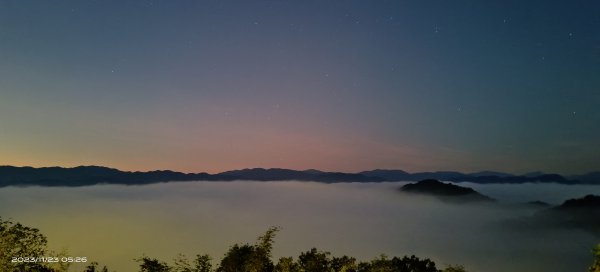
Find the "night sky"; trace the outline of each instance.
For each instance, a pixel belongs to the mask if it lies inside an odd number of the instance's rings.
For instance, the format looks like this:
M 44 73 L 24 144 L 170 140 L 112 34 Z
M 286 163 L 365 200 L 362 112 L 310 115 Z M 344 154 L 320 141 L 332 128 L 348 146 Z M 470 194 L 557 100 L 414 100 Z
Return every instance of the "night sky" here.
M 127 170 L 169 169 L 187 172 L 210 172 L 249 167 L 275 167 L 340 171 L 355 171 L 383 168 L 412 171 L 439 170 L 479 171 L 494 170 L 521 173 L 538 170 L 566 174 L 582 173 L 600 169 L 600 1 L 467 1 L 0 1 L 0 164 L 23 166 L 58 166 L 101 165 Z

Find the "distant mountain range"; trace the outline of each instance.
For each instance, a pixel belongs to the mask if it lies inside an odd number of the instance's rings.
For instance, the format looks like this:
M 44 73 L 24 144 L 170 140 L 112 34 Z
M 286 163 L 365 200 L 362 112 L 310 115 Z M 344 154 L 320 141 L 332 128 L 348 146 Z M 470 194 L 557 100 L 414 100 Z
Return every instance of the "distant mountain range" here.
M 588 174 L 569 177 L 553 174 L 540 173 L 536 175 L 532 173 L 525 175 L 515 175 L 499 172 L 487 171 L 468 174 L 450 171 L 425 172 L 411 173 L 400 170 L 384 170 L 380 169 L 356 173 L 326 172 L 312 169 L 303 171 L 277 168 L 264 169 L 257 168 L 228 171 L 216 174 L 200 173 L 184 173 L 166 170 L 142 172 L 133 172 L 98 166 L 81 166 L 72 168 L 52 167 L 36 168 L 28 167 L 0 166 L 0 187 L 36 185 L 41 186 L 82 186 L 100 184 L 113 184 L 136 185 L 175 181 L 224 181 L 245 180 L 268 181 L 282 181 L 286 180 L 309 181 L 328 183 L 351 182 L 417 181 L 427 179 L 435 179 L 445 181 L 483 183 L 526 183 L 530 182 L 545 183 L 578 184 L 595 184 L 600 185 L 600 172 L 593 172 Z

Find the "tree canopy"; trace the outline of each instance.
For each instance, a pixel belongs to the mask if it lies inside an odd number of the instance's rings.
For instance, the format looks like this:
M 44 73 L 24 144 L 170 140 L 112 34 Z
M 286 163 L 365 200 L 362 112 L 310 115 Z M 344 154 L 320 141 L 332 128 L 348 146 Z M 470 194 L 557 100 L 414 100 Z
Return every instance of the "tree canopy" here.
M 47 268 L 38 262 L 26 262 L 23 260 L 18 260 L 14 261 L 14 258 L 23 257 L 35 257 L 44 256 L 47 251 L 47 239 L 44 235 L 40 233 L 38 229 L 25 226 L 19 223 L 16 223 L 9 220 L 3 220 L 0 216 L 0 271 L 51 271 Z
M 594 260 L 592 264 L 589 269 L 589 272 L 600 272 L 600 244 L 598 244 L 592 251 L 592 252 L 594 256 Z
M 443 270 L 438 270 L 435 263 L 429 259 L 424 259 L 414 256 L 394 257 L 390 258 L 382 255 L 370 261 L 357 261 L 355 257 L 345 256 L 337 257 L 328 252 L 313 248 L 300 254 L 296 260 L 292 257 L 280 257 L 276 264 L 272 260 L 272 253 L 275 235 L 279 232 L 279 227 L 271 227 L 252 244 L 233 244 L 214 268 L 211 257 L 207 255 L 196 255 L 192 261 L 180 254 L 171 264 L 155 258 L 144 256 L 134 260 L 138 262 L 140 272 L 466 272 L 462 266 L 450 266 Z M 29 227 L 0 218 L 0 271 L 64 272 L 69 270 L 68 265 L 57 264 L 53 266 L 43 262 L 14 262 L 13 257 L 41 257 L 52 253 L 47 250 L 47 239 L 38 229 Z M 104 265 L 101 269 L 97 262 L 92 262 L 81 272 L 109 272 L 108 268 Z M 593 272 L 600 272 L 600 245 L 594 251 L 596 259 L 589 271 Z

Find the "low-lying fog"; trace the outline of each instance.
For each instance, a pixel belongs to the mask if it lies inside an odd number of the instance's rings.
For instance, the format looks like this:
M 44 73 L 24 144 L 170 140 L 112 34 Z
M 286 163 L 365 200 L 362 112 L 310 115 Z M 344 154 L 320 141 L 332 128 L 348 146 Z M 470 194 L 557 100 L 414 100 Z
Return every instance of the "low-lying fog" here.
M 218 262 L 229 246 L 237 242 L 252 242 L 270 226 L 282 227 L 276 238 L 273 257 L 294 256 L 313 247 L 331 252 L 335 255 L 350 255 L 366 261 L 382 253 L 390 256 L 414 255 L 431 258 L 440 268 L 450 264 L 462 264 L 470 271 L 504 272 L 559 271 L 586 271 L 592 260 L 590 251 L 600 238 L 579 230 L 525 231 L 506 227 L 502 220 L 530 215 L 536 209 L 513 204 L 538 200 L 560 205 L 565 199 L 600 193 L 600 186 L 571 186 L 550 184 L 494 185 L 461 184 L 473 188 L 508 205 L 458 205 L 441 202 L 431 198 L 406 195 L 397 190 L 403 183 L 361 184 L 357 183 L 325 184 L 306 182 L 179 182 L 141 186 L 119 186 L 109 185 L 73 188 L 11 187 L 0 189 L 0 215 L 39 229 L 49 238 L 50 247 L 59 250 L 66 247 L 71 256 L 85 256 L 119 272 L 138 271 L 133 259 L 144 255 L 170 261 L 180 252 L 189 256 L 208 253 Z

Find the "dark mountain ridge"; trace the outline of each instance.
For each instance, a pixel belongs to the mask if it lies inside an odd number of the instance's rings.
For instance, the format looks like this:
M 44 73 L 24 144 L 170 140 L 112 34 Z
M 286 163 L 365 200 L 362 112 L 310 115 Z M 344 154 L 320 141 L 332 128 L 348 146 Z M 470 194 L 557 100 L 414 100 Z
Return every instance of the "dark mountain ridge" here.
M 542 174 L 539 176 L 518 176 L 505 173 L 488 171 L 481 172 L 470 174 L 466 174 L 458 172 L 452 171 L 422 172 L 416 173 L 409 173 L 397 170 L 374 170 L 372 171 L 365 171 L 359 173 L 367 176 L 380 177 L 384 178 L 387 181 L 417 181 L 427 179 L 433 179 L 456 182 L 469 182 L 485 184 L 488 183 L 510 183 L 512 184 L 527 183 L 531 182 L 571 184 L 600 184 L 600 179 L 588 179 L 584 181 L 568 179 L 558 174 Z
M 582 198 L 572 199 L 567 200 L 560 205 L 552 209 L 561 211 L 576 210 L 585 209 L 596 210 L 600 213 L 600 196 L 594 195 L 587 195 Z M 600 219 L 600 216 L 597 218 Z
M 277 168 L 266 169 L 262 168 L 253 168 L 249 169 L 235 170 L 223 172 L 216 175 L 224 175 L 241 180 L 272 181 L 290 180 L 305 181 L 313 181 L 329 183 L 334 182 L 378 182 L 385 181 L 385 179 L 380 177 L 368 176 L 360 174 L 335 172 L 324 172 L 312 169 L 302 171 Z
M 471 188 L 460 186 L 450 183 L 444 183 L 434 179 L 427 179 L 415 183 L 407 184 L 401 187 L 400 190 L 407 193 L 428 195 L 433 196 L 445 201 L 466 203 L 467 202 L 485 202 L 494 201 L 493 199 L 478 192 Z
M 536 226 L 547 228 L 578 228 L 589 232 L 599 237 L 600 237 L 600 196 L 594 195 L 588 195 L 581 198 L 566 200 L 560 205 L 542 210 L 535 213 L 530 219 L 530 224 L 534 224 Z
M 289 180 L 321 182 L 325 183 L 348 182 L 417 181 L 427 179 L 433 179 L 456 182 L 491 183 L 524 183 L 528 182 L 574 184 L 600 184 L 600 179 L 595 179 L 596 174 L 582 175 L 576 177 L 586 177 L 581 179 L 569 179 L 557 174 L 543 174 L 539 176 L 519 176 L 490 171 L 468 174 L 452 171 L 410 173 L 402 170 L 389 170 L 379 169 L 355 173 L 327 172 L 311 169 L 302 171 L 278 168 L 265 169 L 257 168 L 228 171 L 216 174 L 200 173 L 184 173 L 167 170 L 140 172 L 123 171 L 112 168 L 97 166 L 80 166 L 72 168 L 52 167 L 35 168 L 30 167 L 0 166 L 0 187 L 9 186 L 25 186 L 29 185 L 46 186 L 82 186 L 100 184 L 113 184 L 136 185 L 175 181 L 225 181 L 242 180 L 275 181 Z
M 52 167 L 37 168 L 27 167 L 0 166 L 0 187 L 9 186 L 26 186 L 30 185 L 47 186 L 83 186 L 101 184 L 114 184 L 137 185 L 173 181 L 187 181 L 204 180 L 208 181 L 223 180 L 232 180 L 235 178 L 224 175 L 213 175 L 205 173 L 198 173 L 188 174 L 166 170 L 162 170 L 143 172 L 134 172 L 122 171 L 111 168 L 95 166 L 80 166 L 72 168 Z

